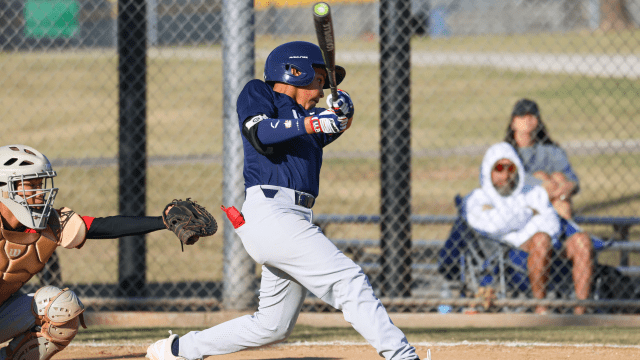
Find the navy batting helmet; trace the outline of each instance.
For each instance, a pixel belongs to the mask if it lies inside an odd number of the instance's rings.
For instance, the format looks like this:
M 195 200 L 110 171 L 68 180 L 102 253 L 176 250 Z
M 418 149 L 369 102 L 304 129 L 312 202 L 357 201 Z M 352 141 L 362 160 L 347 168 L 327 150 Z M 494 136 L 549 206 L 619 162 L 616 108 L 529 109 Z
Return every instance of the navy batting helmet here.
M 315 76 L 315 72 L 313 66 L 325 67 L 325 63 L 320 48 L 313 43 L 301 41 L 295 41 L 280 45 L 273 50 L 269 55 L 265 63 L 264 78 L 265 82 L 281 82 L 295 86 L 305 86 L 310 84 Z M 342 67 L 336 65 L 336 85 L 341 83 L 346 74 L 346 70 Z M 296 77 L 292 74 L 293 67 L 302 73 Z M 328 89 L 330 84 L 326 81 L 323 89 Z

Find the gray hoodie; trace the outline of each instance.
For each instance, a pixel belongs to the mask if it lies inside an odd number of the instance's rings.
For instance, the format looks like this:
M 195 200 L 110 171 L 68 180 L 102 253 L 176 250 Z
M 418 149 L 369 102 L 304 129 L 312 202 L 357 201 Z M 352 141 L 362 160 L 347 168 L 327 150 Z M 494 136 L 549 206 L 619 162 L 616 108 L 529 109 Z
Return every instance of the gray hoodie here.
M 503 142 L 492 146 L 487 150 L 481 166 L 480 179 L 481 188 L 476 189 L 465 199 L 464 208 L 464 214 L 469 225 L 484 235 L 497 240 L 508 242 L 516 246 L 520 246 L 538 232 L 546 233 L 555 239 L 559 234 L 561 229 L 559 218 L 548 199 L 548 195 L 542 186 L 524 186 L 525 173 L 523 165 L 516 152 L 510 144 Z M 513 192 L 507 196 L 500 195 L 492 184 L 491 177 L 491 172 L 494 165 L 499 159 L 508 159 L 516 165 L 519 177 L 517 185 Z

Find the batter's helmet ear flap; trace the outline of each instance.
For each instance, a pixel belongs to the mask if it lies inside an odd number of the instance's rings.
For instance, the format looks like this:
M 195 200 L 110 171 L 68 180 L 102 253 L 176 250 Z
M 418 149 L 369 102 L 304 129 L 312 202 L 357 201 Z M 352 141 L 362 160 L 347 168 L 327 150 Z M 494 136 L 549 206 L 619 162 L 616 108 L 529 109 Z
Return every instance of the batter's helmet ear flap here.
M 283 44 L 277 47 L 269 54 L 265 63 L 264 76 L 264 81 L 271 84 L 273 82 L 280 82 L 296 86 L 305 86 L 310 84 L 313 80 L 315 76 L 315 71 L 312 66 L 326 67 L 320 48 L 316 45 L 312 43 L 301 41 L 295 41 Z M 345 78 L 346 72 L 344 68 L 336 65 L 336 79 L 338 85 Z M 302 73 L 295 77 L 291 72 L 292 66 Z M 329 88 L 328 82 L 325 82 L 325 89 Z

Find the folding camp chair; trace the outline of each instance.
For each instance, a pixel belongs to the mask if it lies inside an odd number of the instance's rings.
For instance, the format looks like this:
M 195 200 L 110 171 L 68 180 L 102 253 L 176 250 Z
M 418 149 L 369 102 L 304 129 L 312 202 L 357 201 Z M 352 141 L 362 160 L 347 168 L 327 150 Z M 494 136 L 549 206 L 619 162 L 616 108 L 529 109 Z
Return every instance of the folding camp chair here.
M 461 282 L 464 296 L 472 296 L 478 294 L 480 289 L 489 287 L 494 289 L 497 298 L 513 298 L 530 293 L 530 285 L 528 276 L 527 261 L 528 254 L 524 251 L 507 243 L 488 238 L 481 235 L 466 222 L 463 212 L 463 198 L 458 195 L 455 200 L 459 213 L 448 238 L 439 254 L 438 270 L 446 279 Z M 571 298 L 574 294 L 573 282 L 571 272 L 571 262 L 567 259 L 558 256 L 564 240 L 574 234 L 581 231 L 578 225 L 569 220 L 561 219 L 562 236 L 554 241 L 548 288 L 549 296 L 555 295 L 562 298 Z M 591 236 L 592 242 L 596 252 L 609 246 L 611 242 Z

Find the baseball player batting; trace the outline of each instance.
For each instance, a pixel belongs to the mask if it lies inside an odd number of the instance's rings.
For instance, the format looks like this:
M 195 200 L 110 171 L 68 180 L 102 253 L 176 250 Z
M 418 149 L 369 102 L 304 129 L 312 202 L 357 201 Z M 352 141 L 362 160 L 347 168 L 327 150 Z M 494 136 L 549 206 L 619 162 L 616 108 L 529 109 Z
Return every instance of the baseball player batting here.
M 327 89 L 325 65 L 320 48 L 312 43 L 297 41 L 278 46 L 267 57 L 264 70 L 264 81 L 252 80 L 245 85 L 237 100 L 237 110 L 244 151 L 244 171 L 246 198 L 240 214 L 233 206 L 225 210 L 250 256 L 263 266 L 258 311 L 252 315 L 243 316 L 202 331 L 190 332 L 179 338 L 175 333 L 149 346 L 146 356 L 152 360 L 201 359 L 210 355 L 221 355 L 284 341 L 292 331 L 304 301 L 307 290 L 343 313 L 346 320 L 386 359 L 418 359 L 415 348 L 409 344 L 402 331 L 394 326 L 380 300 L 376 298 L 368 279 L 359 266 L 341 252 L 312 222 L 312 208 L 319 193 L 319 179 L 324 147 L 338 139 L 350 126 L 354 111 L 352 100 L 346 92 L 339 91 L 342 116 L 336 115 L 333 109 L 316 108 L 323 96 L 323 89 Z M 346 73 L 344 68 L 336 65 L 337 85 L 343 80 Z M 328 98 L 329 107 L 335 103 Z
M 70 249 L 82 247 L 87 239 L 103 239 L 142 234 L 166 228 L 165 222 L 170 223 L 179 237 L 188 244 L 195 242 L 199 236 L 205 236 L 216 227 L 214 218 L 206 215 L 199 210 L 200 217 L 207 219 L 202 223 L 183 222 L 181 218 L 190 207 L 197 205 L 176 200 L 168 205 L 162 217 L 138 217 L 116 216 L 100 218 L 81 216 L 66 207 L 57 210 L 53 208 L 58 189 L 53 186 L 53 178 L 57 175 L 47 158 L 37 150 L 23 145 L 0 146 L 0 343 L 12 340 L 0 352 L 0 360 L 20 360 L 25 359 L 48 360 L 69 345 L 77 333 L 80 325 L 85 327 L 83 318 L 84 306 L 72 290 L 48 286 L 42 287 L 33 294 L 22 294 L 17 291 L 36 274 L 41 271 L 58 246 Z M 203 230 L 197 229 L 202 225 Z

